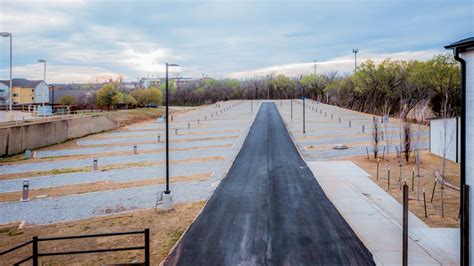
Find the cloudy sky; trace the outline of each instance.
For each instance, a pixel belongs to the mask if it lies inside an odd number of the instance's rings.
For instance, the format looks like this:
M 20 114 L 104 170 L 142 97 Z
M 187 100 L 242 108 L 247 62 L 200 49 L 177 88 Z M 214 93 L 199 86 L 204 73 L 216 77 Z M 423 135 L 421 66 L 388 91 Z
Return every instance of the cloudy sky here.
M 82 0 L 44 1 L 0 0 L 0 31 L 13 32 L 14 76 L 42 80 L 42 65 L 36 62 L 41 58 L 47 59 L 47 82 L 90 82 L 107 77 L 121 75 L 127 80 L 135 80 L 140 76 L 163 75 L 165 62 L 177 63 L 182 66 L 174 69 L 173 75 L 192 77 L 211 76 L 217 78 L 229 77 L 244 78 L 271 73 L 294 75 L 314 72 L 313 61 L 317 60 L 317 73 L 333 71 L 344 73 L 353 70 L 353 48 L 359 48 L 358 62 L 369 58 L 376 60 L 388 57 L 395 59 L 427 59 L 436 54 L 446 52 L 442 46 L 451 42 L 474 35 L 474 0 L 449 0 L 445 1 L 427 0 L 409 1 L 397 0 L 267 1 L 234 0 L 230 1 L 206 1 Z M 8 79 L 8 62 L 9 46 L 8 38 L 0 38 L 0 79 Z

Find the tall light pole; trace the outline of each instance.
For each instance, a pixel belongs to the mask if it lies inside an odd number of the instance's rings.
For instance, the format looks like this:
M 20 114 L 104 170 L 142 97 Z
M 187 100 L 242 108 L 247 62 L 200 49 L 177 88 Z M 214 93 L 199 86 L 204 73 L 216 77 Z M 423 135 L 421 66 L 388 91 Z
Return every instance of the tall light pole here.
M 354 61 L 355 59 L 354 64 L 354 74 L 357 70 L 357 53 L 360 51 L 356 48 L 351 51 L 354 53 Z
M 171 192 L 169 188 L 169 118 L 168 120 L 169 112 L 169 107 L 168 78 L 168 68 L 171 66 L 179 66 L 176 64 L 172 64 L 166 63 L 166 88 L 165 86 L 166 95 L 165 100 L 166 98 L 166 105 L 165 109 L 166 119 L 166 189 L 164 193 L 167 195 L 171 194 Z
M 305 86 L 302 86 L 302 90 L 303 106 L 303 134 L 305 134 Z
M 44 70 L 43 72 L 44 76 L 43 74 L 43 80 L 46 84 L 46 60 L 44 59 L 38 59 L 38 61 L 37 59 L 38 63 L 43 63 L 43 67 L 44 65 L 43 70 Z M 42 104 L 44 107 L 44 101 L 43 99 Z
M 316 77 L 317 71 L 317 60 L 314 60 L 314 74 Z
M 10 120 L 13 120 L 12 108 L 12 33 L 6 32 L 0 32 L 0 36 L 5 37 L 10 37 L 10 75 L 9 94 L 9 105 L 10 117 L 11 115 Z

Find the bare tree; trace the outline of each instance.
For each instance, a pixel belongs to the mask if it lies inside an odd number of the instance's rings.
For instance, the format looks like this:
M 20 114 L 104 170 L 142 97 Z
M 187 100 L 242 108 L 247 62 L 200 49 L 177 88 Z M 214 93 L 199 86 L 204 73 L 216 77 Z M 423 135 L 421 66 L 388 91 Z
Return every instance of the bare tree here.
M 441 173 L 441 187 L 440 191 L 441 201 L 441 216 L 444 217 L 444 190 L 447 159 L 447 153 L 453 139 L 452 132 L 449 123 L 451 115 L 450 101 L 448 93 L 446 92 L 445 98 L 443 101 L 441 112 L 442 123 L 443 129 L 441 138 L 442 142 L 442 151 L 443 159 Z
M 402 99 L 400 101 L 400 148 L 399 150 L 400 154 L 400 158 L 403 151 L 404 155 L 404 156 L 407 163 L 408 163 L 410 158 L 411 152 L 411 124 L 407 119 L 408 113 L 410 109 L 408 104 Z
M 384 136 L 383 136 L 386 142 L 386 156 L 387 156 L 386 160 L 390 159 L 389 158 L 390 146 L 390 141 L 392 136 L 391 132 L 389 132 L 388 128 L 389 124 L 389 120 L 390 112 L 391 108 L 388 100 L 385 100 L 385 102 L 383 108 L 383 113 L 384 125 L 385 129 L 384 132 Z
M 427 107 L 427 101 L 421 101 L 414 109 L 414 116 L 416 120 L 417 124 L 415 143 L 415 150 L 416 172 L 417 170 L 416 179 L 416 195 L 418 202 L 419 200 L 420 193 L 419 188 L 419 183 L 421 175 L 420 174 L 420 169 L 421 155 L 420 151 L 422 148 L 421 143 L 422 133 L 423 135 L 422 125 L 425 121 L 425 114 Z
M 381 135 L 379 120 L 374 115 L 373 119 L 372 132 L 372 144 L 373 148 L 374 158 L 377 159 L 378 154 L 379 150 L 379 146 Z

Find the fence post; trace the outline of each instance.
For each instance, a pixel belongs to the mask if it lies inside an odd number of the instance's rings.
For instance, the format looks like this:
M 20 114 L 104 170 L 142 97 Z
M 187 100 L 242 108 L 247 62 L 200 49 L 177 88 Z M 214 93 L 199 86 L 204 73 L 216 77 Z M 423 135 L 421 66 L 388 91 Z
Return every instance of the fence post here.
M 145 263 L 144 261 L 145 266 L 150 266 L 150 247 L 149 232 L 149 228 L 145 228 L 144 233 L 145 249 L 144 254 L 145 252 Z
M 403 187 L 403 242 L 402 246 L 403 252 L 403 266 L 408 266 L 408 196 L 409 192 L 408 189 L 408 185 L 404 184 Z
M 38 237 L 36 236 L 34 236 L 32 240 L 33 240 L 32 245 L 32 264 L 33 266 L 37 266 L 39 265 L 38 260 Z

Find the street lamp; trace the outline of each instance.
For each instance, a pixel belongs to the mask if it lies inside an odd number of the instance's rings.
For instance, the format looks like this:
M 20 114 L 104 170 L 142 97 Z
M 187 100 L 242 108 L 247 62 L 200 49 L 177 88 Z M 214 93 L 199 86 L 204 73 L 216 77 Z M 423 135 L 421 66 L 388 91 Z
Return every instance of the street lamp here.
M 165 197 L 162 199 L 165 201 L 169 200 L 168 201 L 171 206 L 171 192 L 169 188 L 169 118 L 168 120 L 169 113 L 169 108 L 168 110 L 169 104 L 168 82 L 168 68 L 171 66 L 178 66 L 180 65 L 166 63 L 166 85 L 165 89 L 166 97 L 165 95 L 166 105 L 165 109 L 166 121 L 166 188 L 165 193 L 164 191 Z
M 354 74 L 357 70 L 357 60 L 356 62 L 357 58 L 357 53 L 360 51 L 356 48 L 351 51 L 354 53 L 355 62 L 354 69 Z
M 13 120 L 12 107 L 12 33 L 6 32 L 0 32 L 0 36 L 5 37 L 10 37 L 10 75 L 9 94 L 9 103 L 10 119 Z
M 316 77 L 317 71 L 317 60 L 314 60 L 314 74 Z
M 303 134 L 305 134 L 305 86 L 302 86 L 302 90 L 303 106 Z M 300 84 L 301 82 L 301 77 L 300 79 Z

